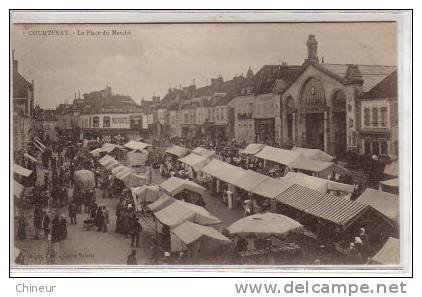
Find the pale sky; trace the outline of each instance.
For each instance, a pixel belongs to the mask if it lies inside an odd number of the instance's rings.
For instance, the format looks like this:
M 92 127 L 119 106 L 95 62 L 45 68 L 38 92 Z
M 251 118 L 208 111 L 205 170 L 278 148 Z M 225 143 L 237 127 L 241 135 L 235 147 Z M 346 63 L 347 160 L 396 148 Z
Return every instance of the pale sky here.
M 235 75 L 245 74 L 250 65 L 255 73 L 265 64 L 277 64 L 284 61 L 291 65 L 300 65 L 307 56 L 306 42 L 309 34 L 315 34 L 318 42 L 318 54 L 320 61 L 323 56 L 325 63 L 397 65 L 396 42 L 396 28 L 394 23 L 325 23 L 291 24 L 140 24 L 116 25 L 12 25 L 12 47 L 15 51 L 15 57 L 19 63 L 19 71 L 27 80 L 35 82 L 35 101 L 42 107 L 47 108 L 54 107 L 68 99 L 69 103 L 73 100 L 75 92 L 85 93 L 102 89 L 107 85 L 112 87 L 114 93 L 131 96 L 139 104 L 142 98 L 150 100 L 154 93 L 162 97 L 166 94 L 169 87 L 177 87 L 192 84 L 194 78 L 197 87 L 205 86 L 207 81 L 221 74 L 225 80 L 230 80 Z M 77 30 L 109 31 L 113 29 L 128 30 L 132 34 L 124 36 L 77 36 Z M 67 29 L 70 35 L 66 36 L 32 36 L 29 32 L 52 29 Z

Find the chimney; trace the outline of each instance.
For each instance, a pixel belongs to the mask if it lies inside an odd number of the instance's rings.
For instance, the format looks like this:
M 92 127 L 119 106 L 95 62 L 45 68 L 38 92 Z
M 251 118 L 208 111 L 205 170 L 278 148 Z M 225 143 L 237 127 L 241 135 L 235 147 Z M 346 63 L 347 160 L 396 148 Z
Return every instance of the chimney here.
M 345 80 L 345 84 L 363 84 L 363 80 L 362 75 L 358 66 L 359 65 L 348 65 L 348 66 L 344 80 Z
M 308 40 L 306 44 L 308 49 L 308 56 L 305 60 L 303 64 L 303 65 L 314 64 L 319 64 L 319 59 L 317 55 L 318 45 L 318 43 L 315 37 L 316 36 L 311 34 L 308 36 Z

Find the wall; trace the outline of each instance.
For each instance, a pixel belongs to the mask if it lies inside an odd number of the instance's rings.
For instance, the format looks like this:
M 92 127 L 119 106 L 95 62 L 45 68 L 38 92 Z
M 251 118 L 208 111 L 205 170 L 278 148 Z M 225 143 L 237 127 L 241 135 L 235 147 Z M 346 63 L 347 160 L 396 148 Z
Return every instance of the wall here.
M 255 122 L 252 116 L 255 99 L 254 95 L 248 95 L 246 96 L 239 96 L 235 98 L 231 101 L 234 107 L 234 116 L 235 120 L 234 127 L 234 137 L 239 141 L 245 141 L 247 144 L 255 142 L 255 128 L 254 124 Z
M 79 125 L 82 129 L 86 128 L 97 129 L 130 129 L 130 116 L 137 115 L 143 115 L 140 113 L 138 114 L 99 114 L 79 115 Z M 104 126 L 104 117 L 110 117 L 110 126 Z M 94 117 L 98 117 L 99 121 L 98 126 L 94 127 Z
M 295 139 L 293 140 L 296 145 L 301 146 L 304 144 L 306 132 L 304 118 L 299 112 L 301 93 L 303 87 L 310 78 L 315 78 L 321 81 L 325 93 L 326 105 L 327 107 L 331 107 L 331 100 L 336 91 L 341 90 L 343 91 L 346 97 L 346 106 L 350 104 L 350 109 L 346 107 L 347 113 L 346 119 L 347 135 L 347 149 L 357 149 L 358 143 L 358 139 L 353 140 L 352 135 L 357 136 L 356 116 L 358 113 L 355 108 L 356 104 L 355 99 L 356 93 L 360 87 L 353 85 L 343 85 L 342 83 L 311 65 L 299 76 L 293 84 L 286 89 L 282 95 L 281 101 L 282 105 L 284 107 L 288 97 L 292 97 L 294 101 L 294 105 L 296 110 L 294 127 L 295 131 Z M 333 119 L 331 113 L 328 113 L 328 119 L 329 123 L 326 135 L 327 139 L 327 143 L 326 152 L 333 154 L 336 140 L 334 138 L 334 133 L 328 128 L 333 124 Z M 278 136 L 282 143 L 287 143 L 287 127 L 285 109 L 283 108 L 279 124 L 281 124 L 282 128 L 279 132 Z

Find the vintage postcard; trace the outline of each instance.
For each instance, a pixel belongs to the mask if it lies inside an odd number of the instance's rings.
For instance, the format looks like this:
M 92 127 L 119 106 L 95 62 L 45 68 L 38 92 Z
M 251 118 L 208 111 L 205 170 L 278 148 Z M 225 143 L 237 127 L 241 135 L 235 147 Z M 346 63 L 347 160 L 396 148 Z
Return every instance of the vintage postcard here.
M 43 22 L 14 20 L 12 11 L 10 55 L 11 59 L 11 198 L 11 268 L 18 269 L 65 267 L 166 267 L 170 266 L 279 267 L 358 267 L 368 269 L 401 268 L 410 243 L 409 224 L 402 225 L 403 215 L 407 220 L 411 197 L 407 188 L 402 188 L 402 169 L 411 166 L 401 131 L 403 105 L 412 99 L 403 95 L 402 60 L 399 27 L 395 20 L 316 21 L 308 22 L 277 21 L 267 22 L 201 22 L 143 21 L 126 23 L 102 22 Z

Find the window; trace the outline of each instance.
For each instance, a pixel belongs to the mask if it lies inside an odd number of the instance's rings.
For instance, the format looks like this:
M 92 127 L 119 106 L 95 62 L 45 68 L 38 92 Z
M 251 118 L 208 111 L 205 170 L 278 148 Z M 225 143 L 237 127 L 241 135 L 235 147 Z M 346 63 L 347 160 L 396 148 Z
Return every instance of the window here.
M 103 117 L 103 127 L 110 127 L 110 117 L 106 116 L 107 117 Z
M 365 141 L 364 144 L 364 153 L 369 155 L 371 152 L 371 148 L 370 150 L 371 143 L 369 141 Z
M 382 127 L 386 127 L 387 125 L 387 108 L 385 107 L 381 107 L 380 111 L 381 115 L 380 114 L 381 118 L 381 121 L 380 126 Z
M 386 141 L 384 141 L 380 143 L 381 147 L 381 155 L 388 155 L 388 145 Z
M 372 110 L 372 126 L 374 127 L 378 127 L 378 109 L 377 107 L 373 107 Z
M 364 108 L 364 124 L 367 128 L 368 127 L 370 126 L 370 109 L 368 108 Z
M 372 154 L 376 155 L 380 155 L 379 143 L 377 142 L 373 142 L 372 145 Z

